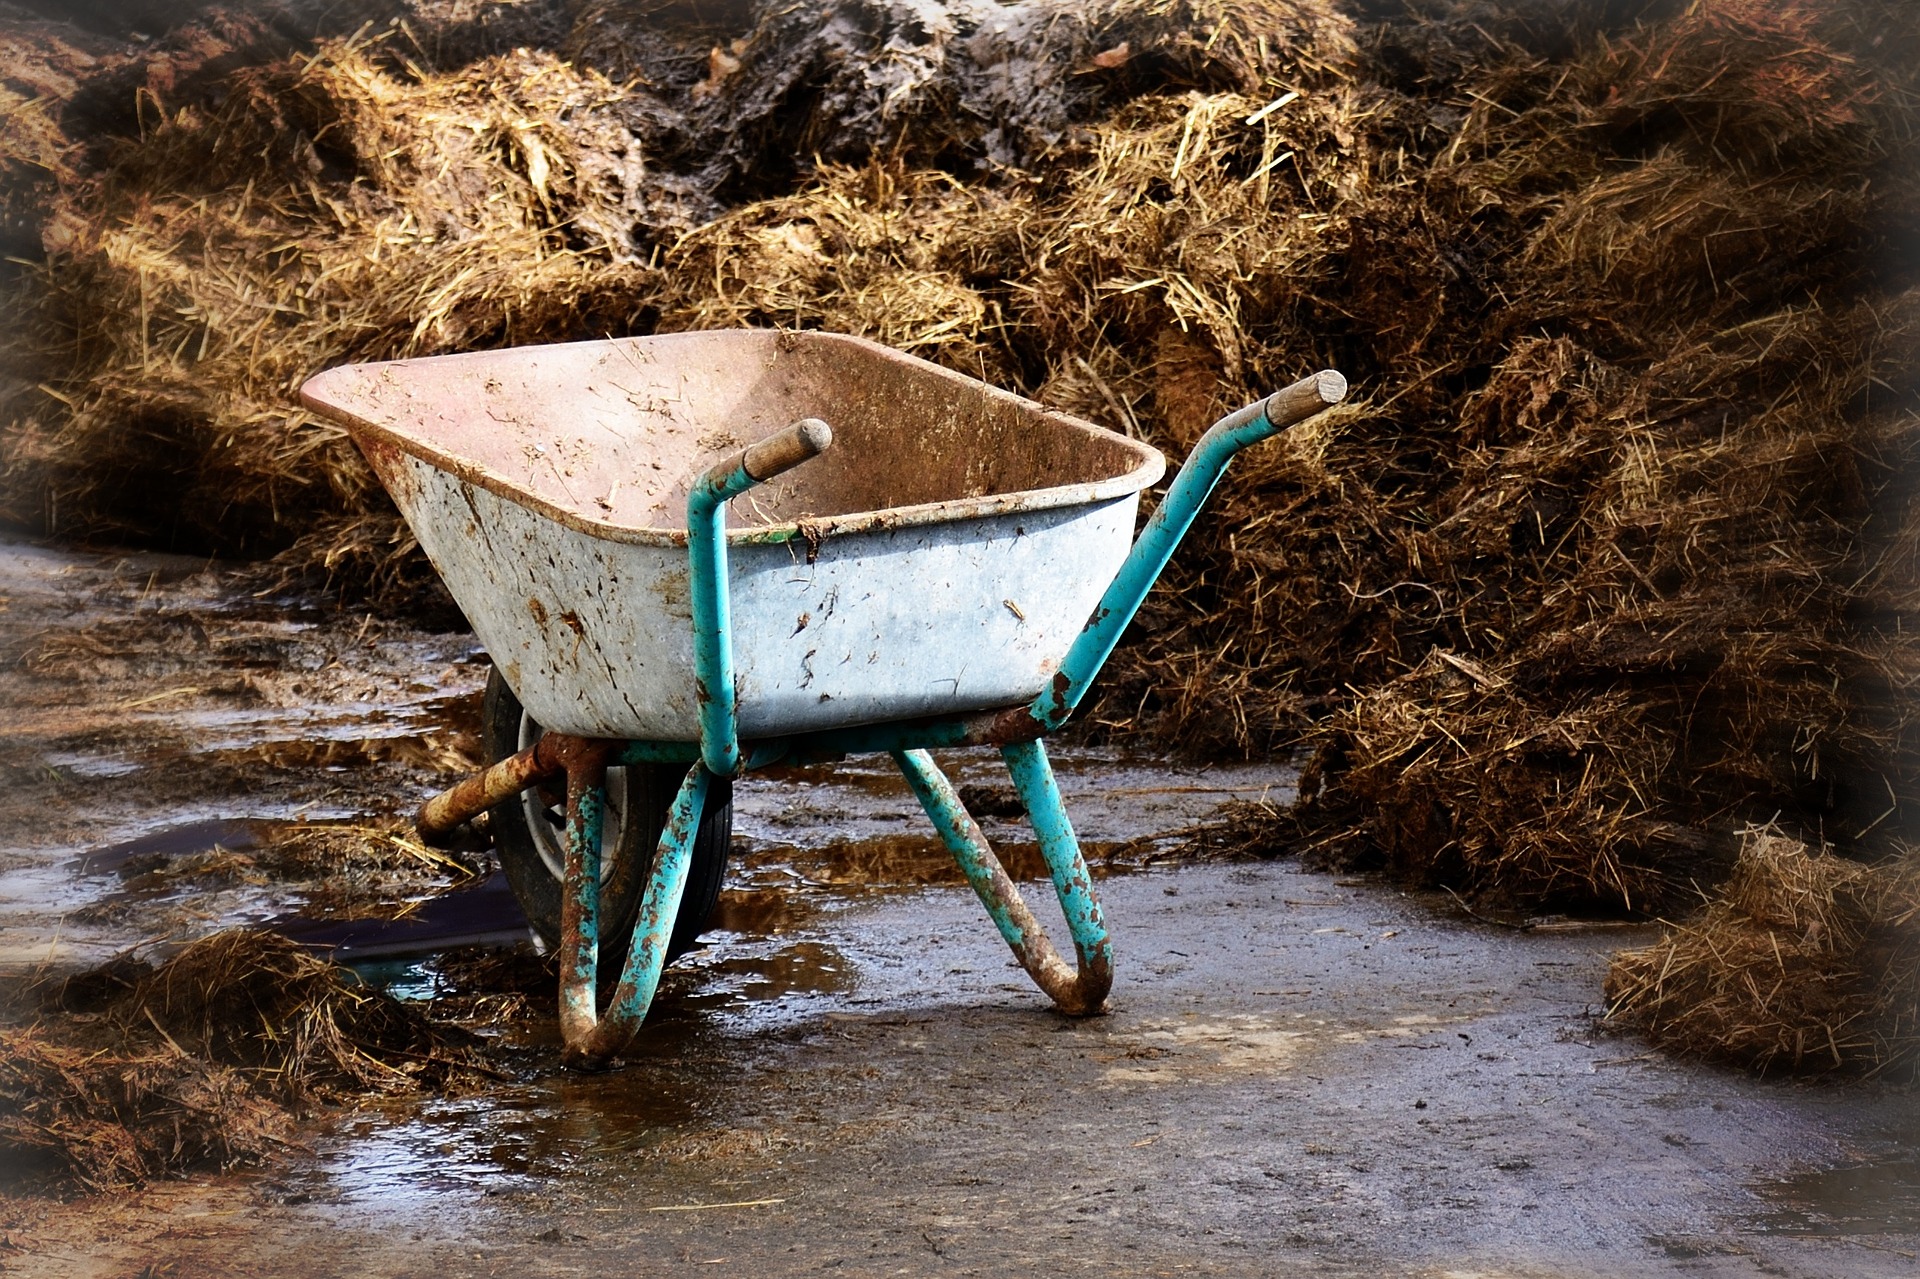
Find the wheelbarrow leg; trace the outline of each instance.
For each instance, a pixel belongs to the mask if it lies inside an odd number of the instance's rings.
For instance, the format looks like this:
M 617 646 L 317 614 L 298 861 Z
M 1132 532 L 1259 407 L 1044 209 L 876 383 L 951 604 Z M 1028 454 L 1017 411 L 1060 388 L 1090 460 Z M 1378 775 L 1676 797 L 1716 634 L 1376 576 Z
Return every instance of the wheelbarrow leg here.
M 623 971 L 604 1016 L 597 1013 L 599 829 L 604 802 L 604 762 L 595 776 L 569 773 L 566 876 L 562 918 L 560 1019 L 567 1061 L 574 1065 L 596 1066 L 626 1046 L 643 1022 L 660 981 L 672 928 L 680 908 L 711 776 L 701 764 L 693 765 L 672 803 L 653 864 Z
M 1112 983 L 1111 949 L 1100 908 L 1041 743 L 1034 741 L 1004 748 L 1003 754 L 1041 846 L 1074 941 L 1078 965 L 1070 966 L 1062 959 L 949 782 L 925 750 L 895 751 L 894 759 L 1022 967 L 1066 1015 L 1083 1016 L 1101 1011 Z
M 563 1040 L 569 1046 L 590 1036 L 597 1019 L 598 904 L 601 877 L 600 852 L 605 801 L 605 765 L 603 759 L 568 769 L 563 896 L 561 905 L 560 1002 L 559 1014 Z

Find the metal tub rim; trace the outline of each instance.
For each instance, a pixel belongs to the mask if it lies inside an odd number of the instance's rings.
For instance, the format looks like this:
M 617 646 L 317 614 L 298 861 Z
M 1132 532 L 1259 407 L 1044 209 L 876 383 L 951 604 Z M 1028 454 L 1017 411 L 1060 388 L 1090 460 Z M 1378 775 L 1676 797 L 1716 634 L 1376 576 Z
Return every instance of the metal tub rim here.
M 965 521 L 1006 514 L 1090 504 L 1140 493 L 1165 475 L 1165 457 L 1151 445 L 865 338 L 810 330 L 803 339 L 848 345 L 885 360 L 911 362 L 925 374 L 968 386 L 973 392 L 1020 408 L 1061 427 L 1123 449 L 1134 458 L 1130 469 L 1095 481 L 856 511 L 792 521 L 740 525 L 726 530 L 730 546 L 819 540 L 843 534 Z M 356 411 L 351 394 L 341 395 L 333 383 L 348 374 L 408 365 L 425 359 L 445 363 L 499 358 L 501 349 L 341 366 L 313 375 L 299 390 L 304 406 L 344 426 L 360 445 L 394 449 L 504 499 L 593 538 L 626 544 L 684 547 L 689 543 L 686 529 L 624 523 L 553 502 L 480 464 L 451 452 L 419 434 L 401 430 Z M 640 338 L 600 339 L 606 342 L 669 342 L 714 332 L 702 331 Z M 525 353 L 594 343 L 590 341 L 503 348 Z M 788 334 L 786 330 L 738 330 L 724 332 Z

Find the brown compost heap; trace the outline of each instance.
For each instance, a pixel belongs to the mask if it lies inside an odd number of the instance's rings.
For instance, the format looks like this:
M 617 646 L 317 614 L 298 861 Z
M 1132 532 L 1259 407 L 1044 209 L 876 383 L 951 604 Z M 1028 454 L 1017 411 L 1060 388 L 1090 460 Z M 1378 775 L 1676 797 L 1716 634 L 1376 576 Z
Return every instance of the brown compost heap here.
M 1730 886 L 1667 943 L 1678 966 L 1624 956 L 1611 983 L 1617 1014 L 1660 1040 L 1763 1065 L 1906 1070 L 1916 1061 L 1910 938 L 1916 807 L 1916 381 L 1920 191 L 1912 165 L 1920 37 L 1896 0 L 1505 0 L 821 0 L 353 3 L 316 38 L 292 2 L 210 9 L 151 46 L 93 48 L 84 74 L 49 53 L 34 80 L 5 79 L 5 219 L 36 263 L 8 283 L 21 315 L 0 439 L 7 519 L 48 532 L 264 557 L 370 598 L 412 599 L 428 571 L 349 443 L 293 406 L 296 384 L 330 363 L 528 342 L 742 324 L 856 331 L 1182 452 L 1215 416 L 1319 366 L 1345 371 L 1358 398 L 1285 442 L 1244 456 L 1128 637 L 1089 719 L 1199 753 L 1308 752 L 1301 803 L 1243 812 L 1214 842 L 1442 882 L 1493 908 L 1621 909 L 1678 916 Z M 1765 983 L 1702 939 L 1719 931 L 1839 958 L 1786 964 Z M 1756 907 L 1770 878 L 1827 906 Z M 27 62 L 53 25 L 12 11 Z

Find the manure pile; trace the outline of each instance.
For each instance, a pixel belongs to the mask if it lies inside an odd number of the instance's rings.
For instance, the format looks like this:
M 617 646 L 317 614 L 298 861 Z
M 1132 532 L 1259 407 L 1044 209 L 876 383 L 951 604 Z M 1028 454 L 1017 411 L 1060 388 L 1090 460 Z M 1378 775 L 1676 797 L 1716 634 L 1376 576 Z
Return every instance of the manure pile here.
M 1735 871 L 1747 827 L 1769 822 L 1812 863 L 1911 867 L 1920 800 L 1914 708 L 1919 434 L 1911 351 L 1920 330 L 1920 191 L 1912 165 L 1920 36 L 1897 0 L 1618 0 L 1594 4 L 1428 0 L 830 0 L 395 3 L 352 7 L 372 25 L 289 48 L 286 26 L 206 17 L 147 52 L 97 52 L 127 101 L 96 91 L 7 103 L 8 218 L 35 221 L 46 260 L 10 285 L 31 313 L 1 423 L 6 517 L 53 532 L 261 556 L 403 604 L 428 572 L 348 443 L 292 405 L 297 382 L 326 364 L 514 343 L 747 324 L 856 331 L 1183 452 L 1213 417 L 1316 367 L 1341 368 L 1358 399 L 1289 441 L 1244 457 L 1128 639 L 1089 716 L 1101 728 L 1200 753 L 1310 752 L 1301 804 L 1241 814 L 1230 842 L 1451 885 L 1488 905 L 1684 912 Z M 1831 1036 L 1841 1065 L 1912 1064 L 1911 1016 L 1896 1030 Z M 1718 995 L 1621 979 L 1622 1014 L 1671 1027 L 1676 1000 Z M 1825 1061 L 1814 1051 L 1754 1050 L 1715 1030 L 1698 1045 L 1766 1065 Z M 1870 945 L 1843 979 L 1870 993 L 1893 980 Z M 1743 915 L 1784 938 L 1801 919 Z

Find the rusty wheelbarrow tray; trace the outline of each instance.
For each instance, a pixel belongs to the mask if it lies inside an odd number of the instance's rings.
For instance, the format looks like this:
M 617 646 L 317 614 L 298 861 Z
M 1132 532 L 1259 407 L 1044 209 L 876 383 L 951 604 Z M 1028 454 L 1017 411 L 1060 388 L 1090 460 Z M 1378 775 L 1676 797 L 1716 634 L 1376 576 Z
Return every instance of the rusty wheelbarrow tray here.
M 307 382 L 302 400 L 349 428 L 493 658 L 496 672 L 545 733 L 422 807 L 422 836 L 438 841 L 481 812 L 564 777 L 566 794 L 559 912 L 562 1026 L 570 1059 L 587 1064 L 616 1053 L 639 1028 L 659 981 L 711 787 L 754 768 L 889 751 L 1024 968 L 1065 1013 L 1097 1012 L 1111 987 L 1111 943 L 1040 739 L 1066 722 L 1235 453 L 1339 401 L 1346 389 L 1339 373 L 1320 372 L 1219 421 L 1201 439 L 1137 541 L 1131 540 L 1139 496 L 1165 469 L 1155 449 L 863 339 L 830 334 L 739 330 L 548 346 L 336 368 Z M 963 745 L 999 746 L 1049 868 L 1075 945 L 1073 966 L 1057 953 L 928 750 Z M 649 868 L 601 865 L 609 767 L 685 766 Z M 605 1009 L 597 998 L 601 884 L 624 873 L 647 879 L 620 979 Z

